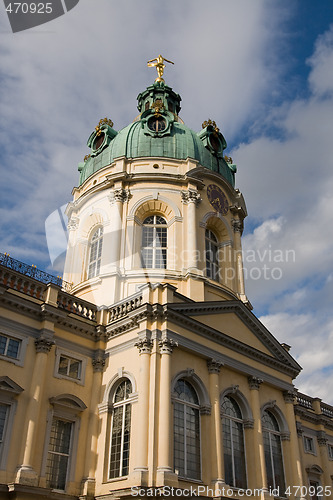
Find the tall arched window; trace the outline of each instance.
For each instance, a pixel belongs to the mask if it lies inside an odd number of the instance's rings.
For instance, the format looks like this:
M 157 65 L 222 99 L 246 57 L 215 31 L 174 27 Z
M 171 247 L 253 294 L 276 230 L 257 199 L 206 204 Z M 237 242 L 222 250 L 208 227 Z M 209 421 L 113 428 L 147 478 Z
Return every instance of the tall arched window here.
M 167 266 L 167 223 L 165 219 L 158 215 L 151 215 L 145 219 L 143 223 L 142 242 L 142 263 L 144 268 L 150 268 L 165 269 Z
M 190 383 L 183 379 L 179 379 L 176 383 L 174 390 L 174 463 L 175 471 L 178 471 L 179 476 L 194 479 L 200 479 L 201 474 L 200 453 L 200 425 L 199 402 L 196 392 Z
M 245 453 L 244 443 L 243 420 L 241 411 L 235 399 L 228 395 L 223 398 L 222 407 L 222 419 L 223 441 L 224 454 L 225 476 L 226 483 L 231 486 L 241 488 L 246 488 L 246 476 Z
M 272 488 L 280 488 L 281 495 L 282 497 L 285 490 L 285 485 L 281 439 L 281 434 L 278 422 L 273 414 L 268 410 L 264 410 L 262 418 L 262 423 L 264 447 L 267 478 L 268 486 Z
M 218 250 L 219 246 L 218 244 L 218 240 L 216 236 L 210 229 L 206 229 L 205 234 L 205 239 L 206 261 L 206 273 L 207 277 L 217 281 L 219 280 Z
M 114 393 L 113 402 L 113 408 L 111 428 L 110 458 L 109 475 L 109 479 L 128 475 L 129 469 L 130 436 L 131 418 L 131 404 L 128 400 L 130 395 L 132 392 L 132 386 L 129 380 L 125 379 L 119 385 Z
M 103 228 L 99 227 L 93 234 L 90 243 L 89 265 L 88 268 L 88 279 L 98 276 L 100 272 L 101 259 L 103 239 Z

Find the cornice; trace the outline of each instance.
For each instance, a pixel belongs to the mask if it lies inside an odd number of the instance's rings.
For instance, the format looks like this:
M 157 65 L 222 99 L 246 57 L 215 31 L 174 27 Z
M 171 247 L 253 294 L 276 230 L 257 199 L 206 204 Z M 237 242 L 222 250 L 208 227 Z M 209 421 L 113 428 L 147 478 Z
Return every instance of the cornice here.
M 299 416 L 303 420 L 311 423 L 317 425 L 322 425 L 327 428 L 331 430 L 333 430 L 333 420 L 332 420 L 328 417 L 322 414 L 317 414 L 310 411 L 305 408 L 303 408 L 298 405 L 297 404 L 294 408 L 295 415 Z

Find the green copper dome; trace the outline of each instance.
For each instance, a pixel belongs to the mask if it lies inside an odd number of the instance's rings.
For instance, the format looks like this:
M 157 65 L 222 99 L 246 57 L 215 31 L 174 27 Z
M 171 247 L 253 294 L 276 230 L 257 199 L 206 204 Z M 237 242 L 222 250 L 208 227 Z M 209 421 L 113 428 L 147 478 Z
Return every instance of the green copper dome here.
M 203 124 L 204 128 L 198 133 L 194 132 L 184 124 L 178 115 L 181 97 L 163 83 L 156 82 L 138 96 L 138 107 L 140 114 L 136 121 L 117 132 L 113 129 L 113 123 L 108 119 L 101 120 L 99 125 L 88 139 L 88 145 L 92 150 L 91 156 L 83 163 L 79 164 L 80 178 L 80 185 L 91 175 L 100 169 L 113 163 L 117 158 L 124 157 L 131 159 L 146 157 L 169 158 L 183 160 L 189 158 L 198 161 L 201 166 L 220 174 L 233 186 L 234 182 L 235 165 L 226 162 L 223 156 L 223 151 L 226 147 L 226 141 L 213 122 L 209 121 Z

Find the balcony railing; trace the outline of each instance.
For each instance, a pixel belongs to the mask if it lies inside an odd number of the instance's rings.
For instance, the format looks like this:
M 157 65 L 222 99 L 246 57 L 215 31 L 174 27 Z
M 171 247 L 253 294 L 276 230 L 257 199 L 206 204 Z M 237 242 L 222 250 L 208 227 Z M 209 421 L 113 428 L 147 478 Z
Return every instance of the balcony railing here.
M 32 278 L 42 283 L 47 284 L 51 283 L 58 286 L 64 290 L 69 292 L 71 288 L 71 284 L 63 280 L 61 277 L 57 276 L 57 277 L 39 269 L 33 265 L 29 265 L 13 258 L 6 254 L 0 253 L 0 264 L 10 269 L 18 272 L 24 275 Z
M 311 410 L 315 410 L 313 403 L 314 401 L 318 401 L 318 398 L 313 398 L 307 395 L 298 392 L 297 395 L 297 404 L 302 407 Z M 320 402 L 320 410 L 322 414 L 330 418 L 333 418 L 333 406 L 330 405 L 319 400 Z

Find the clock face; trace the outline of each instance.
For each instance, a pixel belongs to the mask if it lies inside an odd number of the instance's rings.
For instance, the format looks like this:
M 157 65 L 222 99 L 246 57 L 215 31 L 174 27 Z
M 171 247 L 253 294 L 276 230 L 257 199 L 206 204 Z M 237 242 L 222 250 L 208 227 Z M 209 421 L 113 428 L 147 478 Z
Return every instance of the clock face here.
M 207 187 L 207 193 L 208 199 L 210 203 L 215 210 L 223 215 L 227 214 L 229 208 L 229 204 L 228 200 L 226 196 L 221 189 L 221 188 L 216 185 L 212 184 Z
M 166 120 L 163 118 L 159 116 L 160 117 L 152 116 L 148 121 L 148 128 L 153 131 L 156 132 L 160 132 L 165 130 L 166 128 Z

